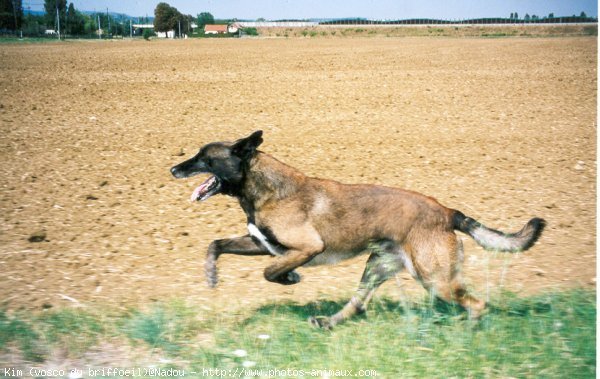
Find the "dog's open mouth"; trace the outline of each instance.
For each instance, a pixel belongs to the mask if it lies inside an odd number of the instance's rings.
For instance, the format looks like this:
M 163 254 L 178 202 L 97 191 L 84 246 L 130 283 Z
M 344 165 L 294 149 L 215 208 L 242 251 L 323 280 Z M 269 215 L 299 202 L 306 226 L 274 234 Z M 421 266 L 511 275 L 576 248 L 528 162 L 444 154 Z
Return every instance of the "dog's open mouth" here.
M 221 187 L 221 183 L 219 179 L 215 176 L 211 176 L 194 190 L 189 200 L 193 202 L 196 201 L 204 201 L 214 195 L 218 193 Z

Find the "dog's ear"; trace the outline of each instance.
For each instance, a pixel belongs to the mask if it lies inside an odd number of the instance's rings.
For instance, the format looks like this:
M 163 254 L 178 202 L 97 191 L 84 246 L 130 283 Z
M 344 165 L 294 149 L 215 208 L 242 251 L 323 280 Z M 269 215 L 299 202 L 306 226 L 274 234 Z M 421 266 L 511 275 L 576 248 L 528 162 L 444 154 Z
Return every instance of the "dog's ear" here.
M 262 130 L 258 130 L 253 133 L 248 137 L 237 140 L 232 146 L 232 153 L 237 156 L 243 159 L 248 159 L 253 156 L 256 151 L 257 147 L 263 142 L 262 135 Z

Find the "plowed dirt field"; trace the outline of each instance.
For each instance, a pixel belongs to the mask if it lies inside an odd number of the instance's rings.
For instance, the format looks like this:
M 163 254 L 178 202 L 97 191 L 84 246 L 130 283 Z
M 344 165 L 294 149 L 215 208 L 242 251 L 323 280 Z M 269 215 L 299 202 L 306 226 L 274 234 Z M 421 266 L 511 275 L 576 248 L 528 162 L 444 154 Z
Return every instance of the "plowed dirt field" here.
M 286 299 L 300 301 L 349 298 L 360 279 L 366 256 L 336 265 L 301 269 L 302 283 L 289 287 L 266 282 L 261 274 L 271 258 L 223 256 L 219 263 L 221 283 L 215 290 L 206 287 L 203 269 L 205 250 L 213 239 L 246 234 L 245 216 L 234 199 L 218 195 L 204 203 L 189 203 L 188 196 L 203 179 L 174 180 L 168 168 L 194 154 L 201 145 L 212 141 L 236 139 L 260 128 L 265 132 L 262 150 L 310 175 L 352 183 L 378 183 L 423 192 L 489 226 L 515 232 L 530 218 L 537 215 L 549 221 L 544 235 L 532 250 L 518 255 L 486 253 L 465 236 L 465 274 L 470 286 L 484 298 L 503 288 L 523 294 L 577 286 L 595 287 L 596 265 L 596 137 L 597 37 L 573 38 L 404 38 L 274 39 L 84 42 L 0 46 L 0 216 L 0 303 L 12 310 L 82 305 L 125 306 L 177 298 L 209 307 L 236 309 Z M 423 290 L 405 272 L 383 286 L 378 296 L 419 296 Z

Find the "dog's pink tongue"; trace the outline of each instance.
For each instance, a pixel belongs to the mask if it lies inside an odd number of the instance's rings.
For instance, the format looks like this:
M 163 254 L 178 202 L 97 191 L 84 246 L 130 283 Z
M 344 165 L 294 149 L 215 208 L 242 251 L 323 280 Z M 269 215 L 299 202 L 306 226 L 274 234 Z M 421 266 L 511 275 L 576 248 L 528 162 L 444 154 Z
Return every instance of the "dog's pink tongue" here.
M 205 195 L 212 183 L 214 182 L 215 178 L 213 175 L 206 180 L 199 186 L 194 190 L 190 198 L 190 201 L 193 202 L 198 200 L 204 195 Z

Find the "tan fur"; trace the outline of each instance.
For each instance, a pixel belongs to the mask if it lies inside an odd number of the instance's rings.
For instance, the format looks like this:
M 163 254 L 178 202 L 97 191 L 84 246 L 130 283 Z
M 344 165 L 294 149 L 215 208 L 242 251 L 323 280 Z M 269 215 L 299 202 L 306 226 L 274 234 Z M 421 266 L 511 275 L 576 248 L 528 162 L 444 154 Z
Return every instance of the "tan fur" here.
M 461 242 L 453 230 L 459 230 L 471 236 L 486 248 L 499 251 L 522 251 L 532 246 L 540 235 L 546 222 L 534 217 L 520 232 L 509 234 L 488 228 L 458 211 L 443 206 L 434 199 L 412 191 L 376 185 L 347 185 L 331 180 L 312 178 L 266 154 L 256 150 L 262 141 L 262 132 L 258 131 L 231 144 L 226 142 L 209 144 L 202 148 L 196 156 L 172 168 L 174 177 L 188 177 L 197 173 L 211 172 L 217 177 L 211 181 L 220 187 L 199 187 L 193 196 L 201 199 L 212 196 L 218 190 L 237 198 L 247 217 L 249 234 L 241 237 L 213 241 L 209 246 L 205 268 L 209 285 L 214 286 L 217 282 L 216 261 L 221 254 L 256 255 L 273 255 L 275 261 L 264 270 L 266 280 L 286 285 L 298 283 L 301 279 L 294 269 L 303 266 L 333 263 L 365 253 L 370 253 L 357 293 L 339 312 L 330 317 L 311 317 L 309 322 L 320 327 L 329 328 L 364 310 L 379 286 L 404 268 L 427 289 L 442 300 L 457 302 L 469 311 L 474 319 L 485 309 L 485 303 L 469 294 L 463 283 L 461 268 L 464 255 Z
M 405 267 L 427 288 L 434 291 L 441 298 L 448 301 L 456 300 L 475 316 L 483 309 L 484 303 L 467 294 L 460 277 L 460 266 L 463 254 L 458 251 L 459 242 L 453 230 L 452 221 L 453 210 L 443 206 L 434 199 L 411 191 L 375 185 L 346 185 L 334 181 L 309 177 L 264 153 L 259 153 L 251 160 L 244 189 L 254 207 L 256 227 L 270 229 L 279 242 L 290 249 L 285 255 L 277 258 L 274 263 L 265 269 L 265 277 L 271 280 L 300 266 L 328 263 L 350 258 L 362 253 L 371 251 L 370 244 L 379 241 L 392 241 L 393 246 L 388 253 L 394 257 L 390 262 L 380 263 L 383 276 L 391 276 Z M 366 283 L 351 303 L 347 305 L 341 313 L 326 321 L 315 321 L 328 327 L 349 317 L 358 303 L 365 307 L 378 283 Z
M 394 188 L 371 185 L 347 185 L 330 180 L 311 178 L 263 153 L 259 153 L 252 161 L 246 180 L 247 193 L 252 193 L 257 226 L 270 228 L 279 240 L 292 244 L 305 244 L 304 236 L 297 234 L 299 228 L 312 227 L 320 236 L 328 251 L 347 252 L 351 250 L 365 250 L 370 241 L 385 238 L 404 243 L 419 243 L 421 239 L 429 240 L 431 231 L 443 234 L 452 233 L 452 210 L 440 205 L 436 200 L 414 192 Z

